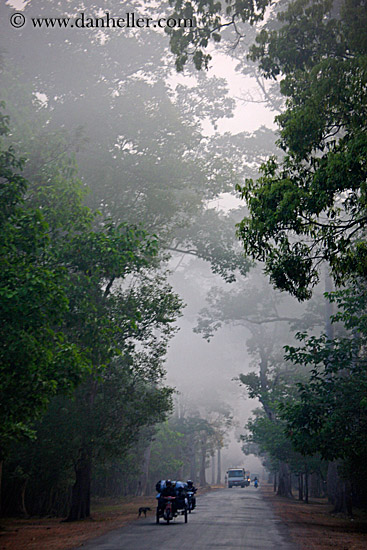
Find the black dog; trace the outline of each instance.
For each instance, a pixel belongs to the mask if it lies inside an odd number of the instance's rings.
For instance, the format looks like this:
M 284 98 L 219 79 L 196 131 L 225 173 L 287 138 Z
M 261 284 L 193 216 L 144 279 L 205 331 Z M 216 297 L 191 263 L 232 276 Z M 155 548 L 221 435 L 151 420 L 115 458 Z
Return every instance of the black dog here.
M 151 509 L 150 507 L 140 507 L 138 511 L 138 517 L 141 517 L 142 513 L 144 513 L 144 517 L 146 517 L 147 510 L 148 511 L 152 510 Z

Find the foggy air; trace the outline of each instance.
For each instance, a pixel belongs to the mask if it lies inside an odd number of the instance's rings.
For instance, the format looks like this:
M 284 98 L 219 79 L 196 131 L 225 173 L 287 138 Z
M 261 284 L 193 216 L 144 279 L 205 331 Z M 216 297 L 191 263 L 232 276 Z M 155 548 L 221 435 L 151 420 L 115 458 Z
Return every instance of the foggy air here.
M 7 0 L 0 4 L 0 222 L 1 226 L 0 503 L 2 548 L 102 548 L 178 548 L 210 548 L 285 549 L 362 548 L 367 506 L 366 234 L 367 9 L 365 0 L 255 0 L 251 1 L 171 0 L 164 1 L 74 0 Z

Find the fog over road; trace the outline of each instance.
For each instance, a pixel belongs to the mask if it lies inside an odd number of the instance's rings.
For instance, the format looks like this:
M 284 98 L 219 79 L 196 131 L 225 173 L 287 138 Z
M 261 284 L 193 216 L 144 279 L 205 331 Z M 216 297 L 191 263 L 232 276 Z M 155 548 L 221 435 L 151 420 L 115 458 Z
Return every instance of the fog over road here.
M 183 516 L 179 516 L 173 523 L 167 524 L 161 520 L 158 526 L 155 522 L 155 514 L 153 510 L 146 519 L 141 519 L 127 526 L 109 533 L 84 545 L 83 550 L 194 550 L 214 549 L 223 550 L 227 549 L 256 550 L 296 550 L 296 546 L 288 542 L 288 537 L 285 525 L 275 517 L 269 504 L 263 499 L 259 490 L 251 486 L 244 489 L 238 488 L 218 490 L 198 497 L 196 510 L 189 517 L 186 525 Z

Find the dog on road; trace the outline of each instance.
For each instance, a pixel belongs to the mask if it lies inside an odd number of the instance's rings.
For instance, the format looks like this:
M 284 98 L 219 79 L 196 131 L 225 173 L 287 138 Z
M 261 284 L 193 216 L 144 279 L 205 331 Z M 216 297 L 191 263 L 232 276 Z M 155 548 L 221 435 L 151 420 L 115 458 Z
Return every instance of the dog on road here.
M 138 517 L 142 517 L 141 516 L 143 513 L 145 518 L 148 510 L 149 511 L 152 509 L 149 507 L 140 507 L 138 511 Z

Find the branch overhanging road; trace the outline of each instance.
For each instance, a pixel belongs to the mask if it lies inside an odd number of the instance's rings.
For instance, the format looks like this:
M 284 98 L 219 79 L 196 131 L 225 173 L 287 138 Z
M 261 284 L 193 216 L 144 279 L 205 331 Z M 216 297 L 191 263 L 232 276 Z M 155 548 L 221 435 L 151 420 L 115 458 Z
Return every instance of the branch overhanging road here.
M 217 490 L 198 497 L 197 502 L 197 507 L 188 517 L 188 523 L 184 524 L 184 516 L 178 516 L 173 523 L 168 524 L 161 519 L 159 526 L 155 522 L 155 513 L 151 512 L 147 519 L 140 519 L 126 526 L 106 534 L 83 545 L 83 550 L 205 550 L 213 549 L 218 550 L 296 550 L 296 546 L 290 543 L 286 527 L 280 520 L 276 518 L 269 504 L 263 499 L 259 490 L 251 486 L 244 489 L 238 488 Z

